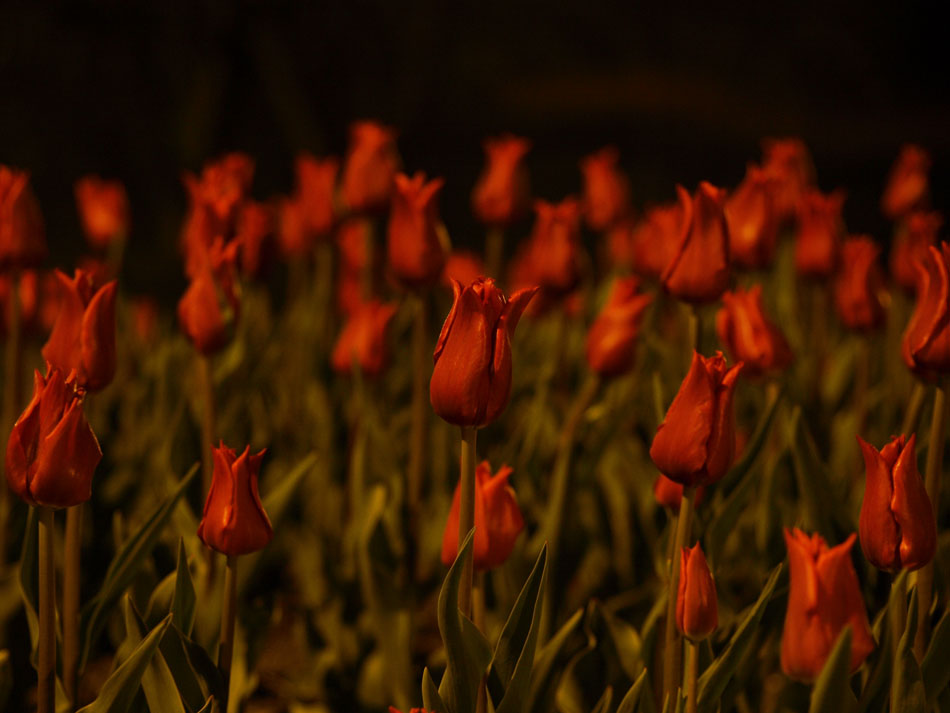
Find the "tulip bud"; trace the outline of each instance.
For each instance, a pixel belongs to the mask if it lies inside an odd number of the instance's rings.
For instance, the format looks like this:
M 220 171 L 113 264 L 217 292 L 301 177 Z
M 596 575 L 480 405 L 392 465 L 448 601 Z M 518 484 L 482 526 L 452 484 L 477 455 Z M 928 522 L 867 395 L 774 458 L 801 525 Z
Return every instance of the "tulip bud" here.
M 222 239 L 218 238 L 209 250 L 203 265 L 198 271 L 178 304 L 178 317 L 182 330 L 193 344 L 202 354 L 209 355 L 221 350 L 232 337 L 240 306 L 236 282 L 235 267 L 238 245 L 234 241 L 225 246 Z
M 431 284 L 437 280 L 445 263 L 446 255 L 438 233 L 441 222 L 438 211 L 438 196 L 445 182 L 441 177 L 428 182 L 424 173 L 418 172 L 411 178 L 401 173 L 396 176 L 387 233 L 388 263 L 395 277 L 407 287 L 421 287 Z
M 678 513 L 681 505 L 683 490 L 683 485 L 673 481 L 662 474 L 658 474 L 653 487 L 655 497 L 658 504 L 671 510 L 675 513 Z M 704 498 L 705 494 L 705 487 L 700 486 L 695 492 L 694 506 L 698 506 Z
M 319 159 L 307 153 L 300 153 L 295 160 L 296 181 L 295 196 L 301 206 L 305 224 L 309 233 L 318 238 L 328 236 L 332 230 L 336 219 L 334 201 L 337 176 L 339 172 L 339 160 L 334 157 Z
M 83 394 L 73 372 L 66 380 L 59 369 L 49 367 L 46 379 L 37 371 L 34 375 L 34 391 L 32 399 L 13 427 L 6 451 L 6 477 L 11 490 L 28 504 L 58 508 L 74 506 L 91 498 L 91 482 L 94 471 L 102 456 L 98 442 L 83 413 Z
M 458 282 L 453 282 L 454 304 L 443 325 L 434 353 L 434 367 L 430 385 L 430 400 L 436 414 L 453 425 L 482 427 L 496 420 L 506 407 L 510 396 L 512 364 L 510 339 L 525 308 L 538 288 L 529 288 L 518 291 L 508 300 L 491 278 L 480 278 L 464 289 Z
M 650 449 L 651 458 L 661 472 L 672 480 L 689 487 L 709 485 L 722 478 L 734 460 L 735 446 L 735 427 L 732 403 L 738 376 L 742 368 L 741 362 L 729 369 L 721 352 L 709 359 L 694 351 L 691 367 L 656 434 Z
M 258 476 L 265 449 L 252 456 L 248 445 L 240 456 L 221 442 L 220 447 L 212 447 L 214 464 L 212 483 L 205 502 L 202 518 L 197 533 L 200 539 L 209 547 L 227 556 L 235 556 L 257 551 L 265 547 L 274 536 L 271 524 L 261 502 L 258 490 Z
M 771 178 L 764 170 L 750 163 L 743 181 L 725 202 L 724 211 L 728 223 L 730 259 L 736 264 L 747 269 L 760 269 L 768 267 L 773 262 L 778 236 L 778 215 L 775 208 L 773 195 L 775 179 Z
M 804 277 L 825 278 L 833 272 L 837 264 L 839 244 L 844 232 L 844 226 L 841 212 L 845 197 L 844 192 L 839 190 L 827 195 L 822 194 L 816 189 L 809 189 L 803 196 L 798 208 L 798 230 L 795 247 L 795 263 L 797 272 Z
M 843 544 L 829 548 L 823 538 L 817 534 L 809 536 L 796 528 L 784 531 L 789 558 L 789 586 L 788 603 L 781 644 L 781 666 L 786 675 L 797 680 L 812 682 L 820 673 L 843 628 L 850 625 L 852 634 L 850 670 L 855 671 L 874 648 L 866 610 L 850 554 L 856 536 L 852 533 Z
M 394 177 L 399 168 L 400 160 L 396 144 L 396 133 L 394 129 L 374 121 L 357 121 L 350 125 L 350 142 L 345 161 L 342 178 L 341 193 L 343 202 L 352 213 L 373 213 L 384 210 L 388 205 L 392 194 Z
M 880 249 L 869 236 L 859 236 L 848 239 L 842 246 L 841 267 L 835 282 L 835 302 L 839 318 L 846 327 L 853 330 L 867 331 L 881 326 L 885 318 L 883 299 L 886 295 L 884 274 L 877 261 Z
M 723 306 L 716 315 L 716 333 L 735 361 L 742 363 L 755 375 L 782 370 L 792 362 L 793 358 L 788 342 L 782 332 L 765 314 L 762 299 L 762 285 L 755 285 L 747 291 L 740 287 L 723 295 Z
M 763 171 L 773 181 L 772 190 L 774 205 L 779 223 L 795 217 L 800 202 L 807 189 L 814 184 L 814 167 L 809 151 L 802 140 L 795 138 L 783 138 L 763 140 Z
M 718 607 L 715 585 L 702 549 L 698 543 L 692 548 L 685 547 L 681 548 L 680 574 L 676 605 L 676 622 L 678 630 L 693 642 L 698 642 L 706 638 L 718 627 Z
M 29 186 L 29 174 L 0 164 L 0 268 L 11 266 L 26 268 L 35 266 L 46 257 L 47 252 L 43 222 L 37 202 Z
M 640 223 L 636 225 L 631 236 L 631 247 L 634 273 L 646 278 L 659 280 L 677 253 L 684 219 L 683 204 L 677 202 L 651 208 Z
M 636 277 L 620 278 L 615 281 L 603 309 L 589 329 L 586 341 L 586 358 L 591 369 L 603 377 L 618 376 L 628 371 L 633 365 L 636 340 L 643 313 L 653 298 L 648 294 L 636 294 L 640 283 Z
M 385 304 L 378 300 L 372 300 L 361 304 L 351 313 L 336 342 L 331 355 L 331 364 L 334 370 L 341 374 L 347 375 L 352 372 L 354 363 L 358 366 L 362 374 L 371 378 L 377 377 L 387 366 L 389 359 L 386 337 L 387 328 L 396 311 L 395 305 Z
M 908 144 L 903 146 L 899 155 L 892 167 L 881 202 L 882 210 L 888 219 L 897 220 L 913 210 L 926 207 L 929 196 L 929 173 L 931 162 L 929 154 L 919 146 Z
M 492 476 L 489 461 L 483 461 L 477 466 L 475 476 L 475 528 L 473 546 L 474 568 L 480 572 L 498 567 L 507 560 L 519 535 L 525 526 L 513 488 L 507 483 L 513 469 L 505 464 Z M 441 557 L 443 564 L 450 566 L 456 558 L 457 552 L 460 503 L 460 481 L 455 490 L 452 504 L 444 532 Z
M 315 238 L 308 228 L 304 205 L 299 198 L 295 197 L 283 197 L 277 201 L 277 236 L 281 253 L 285 258 L 296 259 L 305 259 L 312 253 L 315 243 Z
M 64 373 L 75 372 L 78 386 L 90 391 L 99 391 L 109 384 L 114 377 L 116 364 L 116 337 L 115 304 L 118 283 L 114 280 L 96 289 L 90 272 L 79 268 L 72 279 L 56 269 L 55 274 L 60 284 L 59 310 L 50 336 L 42 350 L 42 355 L 47 362 Z
M 91 246 L 102 250 L 115 240 L 124 240 L 129 230 L 129 206 L 125 189 L 121 182 L 101 180 L 98 176 L 90 175 L 79 179 L 74 186 L 75 197 L 84 233 Z
M 938 242 L 937 235 L 943 223 L 942 215 L 938 212 L 915 211 L 906 217 L 899 226 L 891 248 L 889 266 L 891 275 L 896 283 L 906 291 L 913 292 L 916 286 L 918 275 L 915 262 L 927 260 L 928 248 Z
M 940 374 L 950 373 L 950 244 L 943 242 L 939 247 L 930 245 L 926 260 L 917 263 L 918 273 L 917 299 L 914 311 L 902 339 L 902 356 L 907 366 L 919 375 L 930 378 Z
M 619 151 L 612 145 L 586 157 L 580 163 L 584 183 L 583 202 L 586 221 L 591 230 L 600 232 L 608 230 L 629 212 L 629 181 L 618 167 Z
M 524 164 L 524 157 L 531 148 L 531 143 L 526 139 L 507 134 L 496 138 L 485 139 L 483 146 L 487 161 L 472 193 L 472 208 L 478 220 L 485 224 L 498 227 L 503 227 L 520 218 L 527 212 L 530 202 L 530 192 L 527 170 Z

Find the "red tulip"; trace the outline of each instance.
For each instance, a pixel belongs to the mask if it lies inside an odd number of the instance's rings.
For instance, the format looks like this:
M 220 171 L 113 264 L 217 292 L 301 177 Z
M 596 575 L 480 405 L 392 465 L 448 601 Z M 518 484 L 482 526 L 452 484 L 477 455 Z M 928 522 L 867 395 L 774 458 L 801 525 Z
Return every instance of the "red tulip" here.
M 915 309 L 902 339 L 902 356 L 908 367 L 920 375 L 929 377 L 950 373 L 950 244 L 943 242 L 939 247 L 930 245 L 926 261 L 918 262 L 918 289 Z
M 850 669 L 854 672 L 874 648 L 865 606 L 849 553 L 856 537 L 853 533 L 840 545 L 829 548 L 822 537 L 816 534 L 809 536 L 796 528 L 784 531 L 790 562 L 788 603 L 781 645 L 781 666 L 787 676 L 810 683 L 819 675 L 843 628 L 850 625 L 852 634 Z
M 336 182 L 339 171 L 339 160 L 334 157 L 318 159 L 305 152 L 297 155 L 295 161 L 296 181 L 295 198 L 301 207 L 306 227 L 309 233 L 316 237 L 324 237 L 330 235 L 336 219 L 334 202 Z
M 277 204 L 277 237 L 281 252 L 284 257 L 292 259 L 305 259 L 312 253 L 315 243 L 315 237 L 308 229 L 304 205 L 297 197 L 282 197 Z
M 447 422 L 457 425 L 482 427 L 496 420 L 505 409 L 510 396 L 512 364 L 510 339 L 524 310 L 538 288 L 529 288 L 518 291 L 508 300 L 491 278 L 480 278 L 464 289 L 458 282 L 453 282 L 454 300 L 453 306 L 443 325 L 434 353 L 434 367 L 430 385 L 430 401 L 436 413 Z
M 827 195 L 822 194 L 816 189 L 810 189 L 803 196 L 798 209 L 798 218 L 799 222 L 795 248 L 795 265 L 799 274 L 806 277 L 825 278 L 832 274 L 837 264 L 839 244 L 844 233 L 844 226 L 841 213 L 845 197 L 844 192 L 839 190 Z
M 580 203 L 574 197 L 569 197 L 557 204 L 539 200 L 535 201 L 536 218 L 528 246 L 528 265 L 534 282 L 551 295 L 562 296 L 575 288 L 580 279 Z
M 943 217 L 939 212 L 915 211 L 908 215 L 899 225 L 890 254 L 890 273 L 896 283 L 909 292 L 915 291 L 918 275 L 915 262 L 927 260 L 928 248 L 938 243 L 938 233 L 943 223 Z
M 675 513 L 679 512 L 680 506 L 682 501 L 683 485 L 671 480 L 661 473 L 659 474 L 654 482 L 654 495 L 659 505 L 670 509 Z M 700 504 L 705 497 L 705 487 L 700 486 L 695 492 L 694 507 Z
M 743 268 L 760 269 L 768 267 L 773 261 L 777 244 L 779 222 L 774 199 L 774 188 L 776 180 L 768 175 L 765 170 L 749 163 L 744 180 L 725 202 L 724 210 L 729 230 L 729 247 L 731 260 Z
M 407 287 L 422 287 L 431 284 L 438 280 L 446 259 L 446 251 L 440 239 L 439 232 L 441 221 L 438 211 L 438 196 L 445 182 L 440 178 L 427 182 L 424 173 L 418 172 L 411 178 L 402 173 L 397 174 L 387 232 L 388 263 L 395 277 Z
M 374 121 L 357 121 L 350 125 L 350 142 L 345 161 L 342 178 L 341 193 L 343 203 L 354 213 L 375 213 L 388 207 L 393 188 L 394 177 L 399 168 L 400 160 L 396 144 L 396 133 L 394 129 Z
M 886 298 L 885 277 L 877 260 L 881 250 L 869 236 L 855 236 L 845 241 L 841 249 L 841 266 L 835 282 L 835 302 L 838 315 L 844 325 L 849 329 L 867 331 L 883 325 L 885 317 L 884 302 Z
M 20 328 L 23 333 L 35 330 L 40 305 L 39 284 L 39 278 L 35 270 L 26 270 L 20 274 L 16 296 L 18 301 Z M 6 339 L 8 332 L 12 306 L 11 302 L 13 281 L 10 275 L 0 273 L 0 338 Z
M 635 277 L 616 279 L 602 310 L 588 331 L 585 351 L 588 364 L 593 371 L 604 377 L 618 376 L 628 371 L 633 365 L 635 346 L 643 313 L 653 298 L 648 294 L 638 294 L 639 280 Z
M 248 199 L 240 206 L 236 228 L 236 240 L 239 245 L 239 260 L 242 273 L 248 278 L 255 279 L 262 277 L 268 266 L 272 245 L 271 240 L 274 230 L 275 217 L 270 206 Z
M 619 151 L 613 146 L 602 149 L 584 158 L 580 163 L 584 181 L 583 202 L 585 216 L 587 224 L 593 231 L 607 231 L 629 212 L 629 181 L 618 167 Z
M 772 188 L 773 200 L 778 220 L 782 222 L 795 217 L 799 204 L 805 193 L 814 183 L 814 169 L 811 157 L 803 141 L 796 138 L 784 138 L 763 140 L 763 169 L 766 175 L 774 181 Z
M 87 239 L 94 248 L 103 249 L 114 241 L 126 239 L 129 229 L 129 207 L 125 188 L 121 182 L 102 180 L 98 176 L 90 175 L 79 179 L 74 186 L 76 201 L 83 229 Z
M 892 220 L 899 219 L 913 210 L 925 208 L 929 197 L 929 173 L 931 162 L 929 154 L 919 146 L 907 143 L 902 149 L 891 170 L 881 203 L 884 214 Z
M 485 275 L 485 267 L 480 256 L 472 252 L 455 250 L 449 255 L 444 266 L 442 274 L 442 283 L 451 288 L 453 280 L 465 285 L 471 284 L 478 278 Z
M 258 476 L 265 449 L 252 456 L 248 445 L 240 456 L 221 442 L 220 446 L 213 448 L 214 467 L 211 486 L 207 496 L 197 534 L 207 546 L 225 555 L 234 556 L 250 553 L 263 549 L 273 537 L 272 526 L 261 502 L 258 490 Z
M 606 251 L 609 264 L 616 268 L 632 269 L 634 264 L 633 239 L 637 224 L 629 213 L 627 216 L 617 221 L 606 232 Z
M 735 361 L 742 362 L 754 375 L 782 370 L 792 362 L 793 358 L 789 345 L 783 333 L 765 314 L 762 298 L 762 286 L 757 284 L 747 291 L 740 287 L 723 294 L 723 306 L 716 315 L 716 333 Z
M 676 605 L 676 622 L 678 630 L 691 641 L 698 642 L 709 636 L 718 627 L 718 606 L 715 585 L 702 549 L 698 543 L 693 548 L 683 547 L 681 551 L 680 574 Z
M 49 367 L 46 379 L 37 371 L 34 375 L 34 393 L 30 402 L 15 424 L 9 439 L 6 454 L 6 475 L 9 486 L 17 496 L 30 504 L 57 508 L 74 506 L 91 498 L 91 482 L 94 471 L 102 455 L 98 442 L 83 413 L 83 393 L 73 373 L 65 380 L 60 370 Z
M 158 335 L 160 314 L 158 305 L 153 298 L 146 296 L 142 296 L 131 299 L 129 306 L 133 332 L 138 340 L 144 345 L 150 345 L 154 343 Z
M 177 311 L 179 322 L 184 333 L 202 354 L 209 355 L 221 350 L 232 338 L 240 307 L 235 271 L 238 245 L 235 241 L 225 245 L 222 239 L 218 238 L 209 250 L 203 265 L 193 278 L 185 293 L 179 301 Z
M 388 364 L 389 358 L 386 336 L 388 325 L 396 311 L 396 307 L 375 299 L 361 304 L 350 315 L 339 335 L 331 355 L 331 365 L 339 374 L 351 374 L 355 362 L 363 375 L 371 378 L 380 375 Z
M 11 266 L 26 268 L 38 265 L 46 256 L 47 252 L 43 222 L 37 202 L 29 186 L 29 174 L 0 164 L 0 269 Z
M 643 220 L 636 225 L 631 236 L 634 272 L 643 277 L 659 280 L 668 266 L 673 260 L 677 253 L 684 228 L 683 223 L 689 218 L 684 212 L 683 203 L 677 202 L 654 207 L 648 210 Z
M 474 537 L 473 546 L 474 568 L 479 571 L 494 569 L 504 563 L 512 552 L 515 543 L 525 524 L 513 489 L 508 482 L 512 468 L 504 464 L 494 476 L 488 461 L 483 461 L 476 467 Z M 444 532 L 441 557 L 443 564 L 450 567 L 457 554 L 460 501 L 460 482 L 456 487 L 451 508 Z
M 472 204 L 475 215 L 483 223 L 494 226 L 503 227 L 520 218 L 527 212 L 530 204 L 530 191 L 527 172 L 523 160 L 531 147 L 531 143 L 526 139 L 507 134 L 496 138 L 486 139 L 483 144 L 487 162 L 477 182 L 472 194 Z

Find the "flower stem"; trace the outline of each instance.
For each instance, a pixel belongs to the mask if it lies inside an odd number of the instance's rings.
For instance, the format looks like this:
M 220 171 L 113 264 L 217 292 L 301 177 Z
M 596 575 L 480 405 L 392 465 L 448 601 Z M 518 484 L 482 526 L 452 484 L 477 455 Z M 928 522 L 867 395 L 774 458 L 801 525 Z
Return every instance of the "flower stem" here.
M 428 438 L 428 425 L 430 409 L 428 401 L 428 382 L 431 375 L 432 363 L 428 340 L 428 301 L 426 295 L 420 294 L 416 300 L 416 310 L 412 334 L 412 360 L 413 370 L 410 447 L 407 492 L 408 507 L 410 523 L 414 523 L 418 513 L 425 473 Z
M 503 264 L 504 242 L 504 230 L 498 227 L 490 227 L 486 235 L 485 246 L 485 268 L 489 276 L 493 278 L 500 283 Z
M 474 527 L 475 505 L 476 428 L 462 426 L 461 431 L 460 488 L 460 504 L 458 546 L 460 550 L 464 540 L 470 530 Z M 465 616 L 471 616 L 473 577 L 473 559 L 470 555 L 463 564 L 459 594 L 458 607 Z
M 686 713 L 697 713 L 698 706 L 697 687 L 699 663 L 699 645 L 692 641 L 688 641 L 688 652 L 687 685 L 687 702 Z
M 66 509 L 65 555 L 64 570 L 62 622 L 63 630 L 63 682 L 66 695 L 74 709 L 77 705 L 79 647 L 79 621 L 81 538 L 83 513 L 83 505 L 79 504 Z
M 904 435 L 908 435 L 914 432 L 917 428 L 923 404 L 926 394 L 926 385 L 920 380 L 915 378 L 915 384 L 905 411 L 900 433 Z
M 55 713 L 55 672 L 56 650 L 55 613 L 55 595 L 54 514 L 52 508 L 38 507 L 39 527 L 38 533 L 39 557 L 39 622 L 37 709 L 37 713 Z
M 4 436 L 10 433 L 16 419 L 21 401 L 20 369 L 21 345 L 21 308 L 19 296 L 20 276 L 19 270 L 14 268 L 11 273 L 11 280 L 7 319 L 8 327 L 5 348 L 5 369 L 1 427 Z M 10 493 L 8 487 L 0 487 L 0 541 L 0 564 L 6 564 L 6 547 L 7 521 L 10 508 Z
M 202 497 L 206 497 L 210 490 L 213 477 L 213 455 L 212 448 L 214 439 L 216 415 L 215 410 L 211 357 L 198 352 L 197 357 L 197 369 L 202 412 L 201 435 L 202 481 Z M 207 549 L 208 581 L 214 581 L 215 559 L 213 550 Z
M 677 593 L 678 594 L 681 551 L 688 539 L 695 487 L 685 486 L 683 492 L 677 523 L 673 556 L 671 563 L 670 579 L 665 626 L 664 667 L 664 691 L 669 700 L 673 701 L 679 686 L 682 653 L 675 620 Z
M 228 556 L 226 562 L 219 649 L 218 656 L 218 667 L 222 677 L 224 699 L 221 706 L 222 711 L 227 711 L 230 683 L 230 678 L 232 663 L 237 602 L 237 589 L 236 556 Z
M 696 305 L 690 305 L 689 310 L 689 333 L 691 348 L 698 353 L 702 353 L 702 324 L 698 306 Z
M 889 608 L 888 612 L 891 631 L 891 651 L 896 660 L 898 645 L 906 627 L 907 609 L 907 593 L 906 576 L 897 575 L 892 579 L 892 593 L 891 598 L 897 602 L 897 608 Z

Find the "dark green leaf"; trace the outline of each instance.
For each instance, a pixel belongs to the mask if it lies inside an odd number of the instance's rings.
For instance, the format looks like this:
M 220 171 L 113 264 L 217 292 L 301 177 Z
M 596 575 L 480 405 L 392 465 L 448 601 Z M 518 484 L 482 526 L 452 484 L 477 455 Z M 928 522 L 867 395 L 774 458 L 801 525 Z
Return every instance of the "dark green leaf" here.
M 422 685 L 423 707 L 428 711 L 437 713 L 447 709 L 440 696 L 437 688 L 427 667 L 423 671 Z
M 592 710 L 591 713 L 608 713 L 612 701 L 613 691 L 612 687 L 608 686 L 605 690 L 601 697 Z
M 195 618 L 196 594 L 189 567 L 183 540 L 180 538 L 176 573 L 174 595 L 171 606 L 171 612 L 173 616 L 173 623 L 185 636 L 190 636 Z
M 159 649 L 153 654 L 141 678 L 141 683 L 150 713 L 185 713 L 185 708 L 181 700 L 174 678 Z M 127 596 L 123 601 L 127 636 L 130 641 L 130 648 L 138 645 L 145 636 L 145 627 Z
M 913 648 L 917 627 L 917 597 L 912 595 L 908 609 L 905 629 L 899 641 L 895 655 L 891 685 L 891 713 L 926 713 L 927 709 L 926 694 L 920 668 L 914 655 Z
M 583 627 L 585 612 L 582 608 L 575 613 L 537 654 L 532 673 L 529 697 L 525 710 L 531 713 L 546 713 L 552 709 L 555 694 L 563 672 L 578 655 L 593 648 L 594 643 Z
M 648 669 L 644 669 L 637 678 L 620 703 L 616 713 L 634 713 L 644 689 L 648 673 Z
M 941 618 L 933 632 L 929 646 L 921 665 L 921 672 L 927 695 L 928 701 L 933 701 L 950 683 L 950 667 L 947 663 L 950 659 L 950 609 Z
M 836 643 L 824 665 L 813 689 L 808 713 L 840 713 L 845 710 L 850 676 L 850 664 L 852 633 L 850 626 L 846 626 L 842 631 Z
M 828 511 L 829 494 L 833 491 L 827 472 L 817 453 L 816 449 L 802 417 L 801 408 L 796 408 L 793 412 L 789 425 L 789 440 L 796 480 L 804 507 L 804 523 L 807 529 L 817 531 L 827 539 L 833 539 L 831 517 Z
M 748 440 L 741 456 L 729 470 L 720 482 L 718 488 L 724 492 L 730 492 L 750 471 L 765 443 L 781 401 L 782 390 L 778 390 L 773 393 L 773 398 L 767 403 L 754 431 Z

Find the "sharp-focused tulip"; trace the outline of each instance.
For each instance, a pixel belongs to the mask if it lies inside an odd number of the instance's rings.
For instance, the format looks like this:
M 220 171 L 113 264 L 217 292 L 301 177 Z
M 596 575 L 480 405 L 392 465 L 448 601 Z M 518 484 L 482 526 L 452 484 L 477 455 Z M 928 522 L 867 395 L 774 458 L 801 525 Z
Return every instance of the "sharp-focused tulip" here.
M 103 249 L 114 241 L 124 239 L 129 229 L 129 207 L 125 188 L 121 182 L 104 180 L 96 176 L 90 175 L 79 179 L 74 186 L 76 201 L 83 230 L 88 241 L 94 248 Z
M 629 181 L 618 167 L 619 153 L 617 149 L 611 146 L 585 157 L 579 164 L 584 179 L 583 200 L 584 215 L 588 226 L 595 231 L 606 231 L 628 214 L 630 209 L 629 202 Z
M 477 278 L 485 274 L 485 266 L 480 256 L 475 253 L 466 251 L 453 251 L 446 260 L 442 274 L 442 281 L 447 287 L 451 288 L 453 280 L 461 284 L 466 285 L 473 283 Z
M 231 340 L 240 309 L 235 270 L 238 245 L 235 241 L 226 245 L 220 238 L 210 248 L 203 265 L 197 272 L 178 304 L 177 311 L 179 322 L 185 335 L 202 354 L 209 355 L 221 350 Z
M 819 675 L 843 628 L 850 625 L 852 634 L 850 670 L 855 671 L 874 648 L 866 610 L 850 554 L 856 535 L 852 533 L 843 544 L 829 548 L 823 538 L 816 534 L 810 536 L 796 528 L 784 531 L 789 557 L 789 586 L 788 603 L 781 644 L 781 665 L 784 673 L 794 679 L 810 683 Z
M 635 353 L 635 346 L 643 313 L 653 297 L 648 294 L 638 293 L 639 281 L 635 276 L 616 280 L 602 310 L 591 326 L 587 335 L 585 352 L 588 364 L 591 369 L 603 377 L 619 376 L 628 371 L 633 365 Z
M 926 259 L 918 263 L 918 274 L 917 299 L 914 311 L 902 339 L 902 356 L 907 366 L 920 375 L 931 378 L 937 375 L 950 373 L 950 244 L 944 242 L 939 247 L 930 245 Z
M 334 203 L 337 176 L 339 172 L 339 159 L 332 157 L 319 159 L 307 153 L 297 154 L 295 161 L 296 182 L 295 197 L 301 206 L 306 227 L 309 233 L 318 238 L 328 236 L 332 230 L 336 219 Z
M 783 333 L 765 314 L 762 297 L 762 286 L 757 284 L 746 290 L 740 287 L 723 294 L 723 306 L 716 315 L 716 328 L 719 338 L 735 361 L 742 362 L 750 372 L 757 375 L 782 370 L 792 362 L 793 358 L 789 345 Z
M 503 227 L 522 217 L 530 208 L 530 190 L 527 171 L 523 160 L 531 147 L 531 142 L 526 139 L 507 134 L 499 137 L 486 139 L 483 144 L 486 160 L 486 164 L 472 192 L 472 205 L 475 216 L 484 224 L 499 227 Z
M 361 304 L 351 312 L 335 343 L 331 356 L 331 364 L 335 371 L 342 374 L 350 374 L 356 364 L 363 375 L 373 378 L 382 373 L 389 361 L 389 351 L 387 343 L 387 328 L 396 311 L 395 305 L 386 304 L 378 300 L 371 300 Z
M 938 233 L 943 224 L 943 217 L 939 212 L 915 211 L 906 217 L 899 226 L 891 248 L 889 261 L 890 273 L 895 282 L 906 291 L 911 292 L 915 290 L 918 277 L 916 262 L 926 260 L 929 247 L 938 243 Z
M 777 242 L 779 222 L 775 206 L 774 191 L 775 179 L 770 177 L 763 169 L 753 164 L 749 164 L 743 181 L 726 200 L 724 209 L 729 231 L 729 248 L 731 260 L 742 268 L 761 269 L 769 266 L 774 258 Z
M 709 485 L 721 479 L 732 464 L 735 453 L 735 422 L 733 408 L 733 396 L 742 364 L 727 368 L 726 361 L 721 353 L 707 358 L 694 351 L 691 367 L 657 431 L 650 449 L 651 458 L 661 472 L 672 480 L 688 487 Z
M 83 413 L 83 394 L 73 373 L 66 379 L 57 368 L 48 368 L 46 379 L 37 371 L 34 375 L 34 391 L 32 399 L 14 426 L 8 442 L 5 461 L 7 482 L 15 494 L 29 504 L 59 508 L 74 506 L 91 498 L 91 483 L 94 471 L 102 456 L 98 442 Z
M 762 142 L 763 154 L 763 169 L 767 176 L 774 181 L 772 188 L 774 206 L 780 223 L 795 217 L 799 203 L 808 188 L 814 184 L 814 166 L 809 152 L 803 141 L 797 138 L 782 138 L 780 139 L 767 139 Z
M 273 537 L 272 526 L 261 502 L 258 490 L 258 477 L 265 450 L 252 455 L 248 445 L 240 456 L 222 442 L 219 447 L 212 447 L 214 466 L 211 486 L 207 495 L 202 516 L 197 533 L 200 539 L 209 547 L 228 556 L 243 555 L 263 549 Z
M 521 315 L 538 288 L 528 288 L 518 291 L 508 300 L 491 278 L 480 278 L 465 288 L 453 281 L 454 303 L 443 325 L 434 353 L 434 367 L 430 385 L 430 401 L 436 413 L 447 422 L 460 426 L 484 426 L 494 421 L 506 408 L 510 395 L 512 370 L 511 339 Z
M 867 558 L 876 568 L 892 572 L 903 569 L 916 570 L 928 564 L 935 556 L 937 540 L 935 517 L 932 506 L 916 464 L 915 435 L 907 439 L 902 435 L 894 438 L 879 451 L 873 446 L 858 437 L 866 468 L 866 484 L 859 522 L 860 543 Z
M 388 207 L 393 189 L 394 178 L 400 166 L 400 159 L 396 145 L 396 133 L 394 129 L 374 121 L 357 121 L 350 125 L 350 142 L 345 160 L 342 178 L 341 193 L 343 203 L 353 213 L 373 213 L 381 211 Z
M 680 506 L 682 501 L 683 487 L 680 483 L 674 482 L 662 474 L 658 474 L 653 487 L 654 495 L 657 502 L 661 507 L 665 507 L 671 510 L 675 513 L 679 512 Z M 698 487 L 695 494 L 694 506 L 699 505 L 705 497 L 705 487 Z
M 683 223 L 687 218 L 684 212 L 682 203 L 677 202 L 653 207 L 647 211 L 644 219 L 636 225 L 631 236 L 631 246 L 634 272 L 645 278 L 659 280 L 677 253 L 683 229 Z
M 878 260 L 880 248 L 869 236 L 856 236 L 845 241 L 841 249 L 841 265 L 835 280 L 835 305 L 840 320 L 848 329 L 864 331 L 875 329 L 883 324 L 885 317 L 884 303 L 886 298 L 885 276 Z
M 525 524 L 513 489 L 508 482 L 513 469 L 505 464 L 493 475 L 488 461 L 483 461 L 477 466 L 475 474 L 475 508 L 473 552 L 475 570 L 482 571 L 493 569 L 505 562 L 511 553 L 515 543 Z M 450 567 L 457 555 L 460 502 L 460 483 L 455 490 L 453 501 L 444 532 L 441 557 L 443 564 Z
M 892 167 L 882 198 L 881 206 L 885 215 L 892 220 L 899 219 L 913 210 L 926 207 L 929 196 L 929 173 L 931 162 L 929 154 L 919 146 L 908 144 L 903 146 L 899 155 Z
M 825 278 L 832 274 L 838 263 L 839 244 L 844 234 L 844 225 L 841 213 L 845 197 L 844 192 L 839 190 L 826 195 L 815 189 L 810 189 L 803 196 L 798 208 L 798 229 L 795 246 L 795 264 L 797 272 L 804 277 Z
M 678 630 L 691 641 L 698 642 L 709 636 L 718 627 L 718 604 L 715 585 L 702 549 L 698 543 L 693 548 L 683 547 L 681 551 L 679 584 L 677 592 L 676 611 L 676 622 Z
M 41 351 L 45 360 L 64 373 L 75 372 L 78 386 L 90 391 L 99 391 L 112 382 L 116 365 L 116 332 L 115 309 L 117 282 L 114 280 L 96 289 L 91 273 L 80 269 L 72 279 L 58 270 L 54 273 L 60 284 L 59 310 L 51 335 Z
M 438 210 L 438 196 L 444 184 L 443 179 L 439 178 L 427 182 L 424 173 L 418 172 L 411 178 L 404 174 L 397 174 L 387 232 L 388 263 L 395 277 L 406 286 L 417 288 L 431 284 L 438 280 L 446 260 L 446 251 L 442 244 L 438 232 L 441 221 Z
M 0 268 L 11 267 L 26 268 L 35 266 L 45 258 L 47 252 L 43 222 L 37 202 L 30 188 L 28 173 L 0 165 Z
M 683 220 L 676 250 L 661 277 L 662 285 L 667 292 L 678 299 L 692 303 L 703 303 L 716 300 L 728 286 L 729 276 L 729 234 L 723 208 L 726 193 L 707 182 L 701 182 L 695 194 L 691 196 L 682 186 L 676 186 L 682 210 Z
M 272 247 L 271 239 L 274 231 L 274 215 L 270 206 L 248 199 L 241 206 L 238 214 L 236 230 L 236 240 L 239 245 L 239 261 L 242 274 L 253 279 L 262 277 L 268 266 L 271 257 Z

